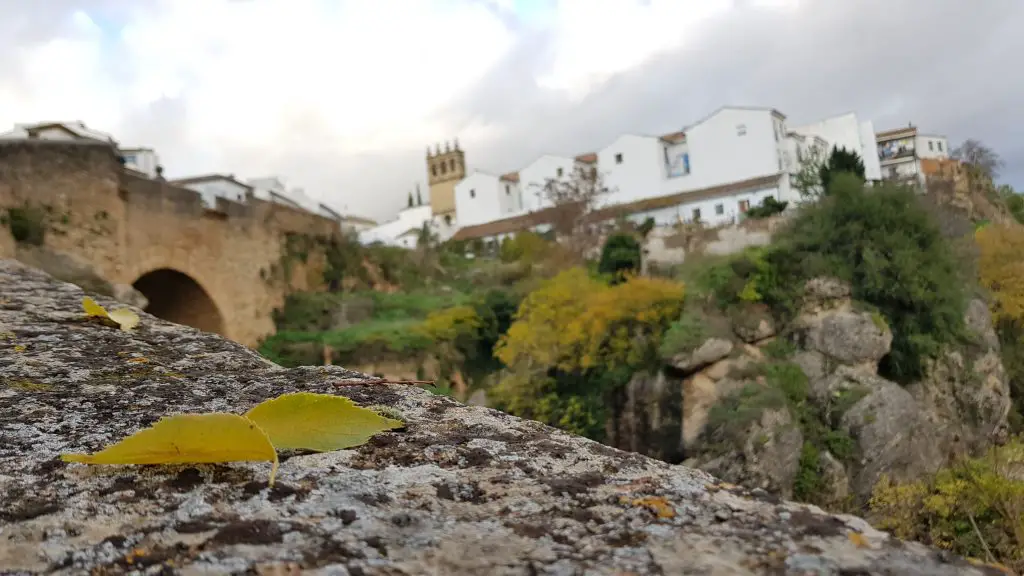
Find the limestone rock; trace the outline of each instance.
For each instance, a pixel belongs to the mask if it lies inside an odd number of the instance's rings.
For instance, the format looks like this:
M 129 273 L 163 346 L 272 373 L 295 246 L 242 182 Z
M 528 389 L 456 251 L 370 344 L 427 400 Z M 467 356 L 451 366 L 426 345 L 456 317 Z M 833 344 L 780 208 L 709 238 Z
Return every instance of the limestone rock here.
M 756 487 L 791 498 L 793 483 L 799 468 L 799 461 L 803 440 L 803 434 L 792 418 L 787 408 L 764 410 L 759 419 L 746 430 L 739 450 L 731 451 L 702 462 L 700 468 L 728 481 Z
M 776 335 L 776 327 L 773 319 L 766 306 L 758 304 L 744 306 L 733 313 L 732 320 L 733 330 L 736 335 L 746 343 L 754 343 Z
M 81 320 L 81 290 L 11 261 L 0 261 L 0 326 L 9 337 L 0 346 L 0 573 L 115 573 L 384 575 L 673 574 L 859 573 L 942 576 L 985 574 L 985 569 L 919 544 L 898 542 L 856 517 L 827 515 L 819 509 L 778 500 L 763 493 L 720 484 L 709 474 L 621 451 L 483 407 L 470 407 L 414 387 L 368 383 L 366 376 L 334 366 L 281 369 L 236 343 L 143 314 L 140 327 L 130 333 Z M 96 450 L 174 412 L 244 411 L 262 400 L 297 390 L 345 395 L 362 405 L 386 405 L 401 412 L 408 424 L 405 430 L 383 433 L 356 449 L 284 457 L 274 488 L 267 487 L 267 463 L 130 467 L 69 464 L 59 460 L 60 453 Z M 862 532 L 868 547 L 858 547 L 848 534 Z
M 608 443 L 619 448 L 637 452 L 669 462 L 679 462 L 682 456 L 680 441 L 680 419 L 682 395 L 680 391 L 682 384 L 680 380 L 667 376 L 664 370 L 654 374 L 638 373 L 634 375 L 623 391 L 624 397 L 618 404 L 622 407 L 606 426 L 608 430 Z
M 804 329 L 803 347 L 807 350 L 820 352 L 826 356 L 842 364 L 865 367 L 872 371 L 876 371 L 878 362 L 890 351 L 893 336 L 889 328 L 874 315 L 867 312 L 833 311 L 823 313 L 819 316 L 808 318 L 803 321 Z
M 733 344 L 730 340 L 719 338 L 709 338 L 691 353 L 676 355 L 672 361 L 672 366 L 683 373 L 688 374 L 693 372 L 727 357 L 733 350 Z
M 850 496 L 850 485 L 845 466 L 828 451 L 821 451 L 819 456 L 818 466 L 822 476 L 822 484 L 824 492 L 820 497 L 824 506 L 830 509 L 840 508 L 847 503 Z
M 810 314 L 831 309 L 840 308 L 846 305 L 851 297 L 851 287 L 840 279 L 829 277 L 819 277 L 807 281 L 804 286 L 804 292 L 803 307 L 804 313 Z
M 860 459 L 855 469 L 851 469 L 851 489 L 861 502 L 867 501 L 873 488 L 883 474 L 898 482 L 918 479 L 937 470 L 945 461 L 934 440 L 932 431 L 924 420 L 919 406 L 909 392 L 898 384 L 880 378 L 859 374 L 861 382 L 871 381 L 870 392 L 841 415 L 840 427 L 854 439 Z

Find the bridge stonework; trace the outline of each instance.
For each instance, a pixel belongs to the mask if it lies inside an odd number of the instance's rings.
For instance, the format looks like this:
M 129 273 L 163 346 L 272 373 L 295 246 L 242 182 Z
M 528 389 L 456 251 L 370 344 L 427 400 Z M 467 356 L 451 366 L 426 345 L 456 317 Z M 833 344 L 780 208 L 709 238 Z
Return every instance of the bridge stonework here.
M 0 211 L 8 225 L 0 229 L 0 258 L 15 258 L 19 248 L 10 221 L 13 214 L 40 214 L 44 225 L 43 246 L 88 262 L 107 282 L 134 285 L 151 301 L 146 311 L 163 318 L 221 334 L 251 347 L 274 330 L 273 312 L 291 291 L 323 289 L 324 250 L 314 248 L 298 258 L 289 255 L 289 236 L 326 239 L 336 238 L 339 229 L 335 221 L 281 205 L 254 199 L 241 203 L 219 199 L 215 209 L 206 208 L 198 193 L 133 174 L 122 168 L 112 147 L 106 144 L 39 140 L 14 140 L 0 143 Z

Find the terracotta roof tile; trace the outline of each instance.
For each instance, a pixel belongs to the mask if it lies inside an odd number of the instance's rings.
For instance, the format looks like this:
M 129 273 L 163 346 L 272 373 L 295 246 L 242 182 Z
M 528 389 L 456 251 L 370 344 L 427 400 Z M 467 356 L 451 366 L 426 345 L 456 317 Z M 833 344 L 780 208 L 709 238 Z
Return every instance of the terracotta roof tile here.
M 659 138 L 667 143 L 674 144 L 685 142 L 686 138 L 686 134 L 683 130 L 671 133 L 660 136 L 662 137 Z
M 755 190 L 779 185 L 779 174 L 774 174 L 692 191 L 688 191 L 611 206 L 591 212 L 586 219 L 591 222 L 597 222 L 614 219 L 620 216 L 663 208 L 730 195 L 749 190 Z M 499 220 L 462 228 L 453 235 L 452 240 L 466 240 L 494 236 L 527 230 L 543 224 L 552 224 L 558 212 L 558 206 Z
M 500 176 L 500 179 L 511 182 L 518 183 L 520 180 L 519 174 L 516 172 L 511 172 Z
M 578 162 L 589 164 L 596 163 L 598 158 L 596 153 L 590 152 L 592 153 L 585 153 L 574 158 Z

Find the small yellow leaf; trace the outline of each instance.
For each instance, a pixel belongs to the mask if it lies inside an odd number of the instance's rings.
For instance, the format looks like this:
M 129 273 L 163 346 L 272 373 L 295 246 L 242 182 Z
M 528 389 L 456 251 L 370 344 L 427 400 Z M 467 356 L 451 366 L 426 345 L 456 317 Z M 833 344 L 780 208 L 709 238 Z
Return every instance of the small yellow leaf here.
M 273 486 L 278 464 L 277 454 L 266 433 L 250 420 L 236 414 L 222 413 L 182 414 L 162 418 L 151 427 L 140 431 L 94 454 L 61 454 L 62 461 L 89 464 L 153 464 L 218 463 L 242 461 L 270 461 L 273 465 L 268 483 Z
M 340 396 L 302 392 L 297 392 L 284 395 L 262 402 L 244 415 L 266 432 L 274 446 L 279 449 L 303 449 L 323 452 L 354 447 L 364 443 L 375 433 L 406 426 L 402 421 L 384 417 L 371 410 L 357 406 L 350 399 Z
M 112 311 L 108 315 L 109 318 L 119 324 L 122 331 L 129 331 L 135 328 L 139 324 L 140 320 L 137 314 L 127 308 L 123 308 Z
M 91 317 L 109 318 L 107 311 L 90 297 L 83 297 L 82 304 L 83 308 L 87 315 Z
M 108 313 L 106 309 L 89 297 L 84 297 L 82 301 L 82 305 L 88 317 L 95 317 L 112 321 L 116 324 L 124 331 L 129 331 L 135 328 L 139 324 L 140 320 L 138 316 L 129 309 L 125 308 L 118 309 Z
M 856 532 L 849 532 L 848 535 L 849 540 L 858 548 L 869 548 L 870 544 L 867 539 L 862 533 Z
M 14 351 L 17 352 L 23 352 L 27 349 L 25 345 L 15 345 L 14 347 Z

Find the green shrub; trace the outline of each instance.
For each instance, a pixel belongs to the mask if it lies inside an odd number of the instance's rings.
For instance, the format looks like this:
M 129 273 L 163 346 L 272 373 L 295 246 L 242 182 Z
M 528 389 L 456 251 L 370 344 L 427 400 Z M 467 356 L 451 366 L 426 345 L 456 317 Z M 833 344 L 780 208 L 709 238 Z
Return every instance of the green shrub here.
M 746 214 L 747 218 L 758 219 L 764 219 L 782 213 L 788 207 L 788 202 L 778 200 L 772 196 L 766 196 L 763 200 L 761 205 L 749 209 Z
M 641 267 L 642 257 L 640 244 L 632 234 L 623 233 L 611 234 L 603 246 L 598 266 L 598 273 L 611 276 L 614 282 L 620 281 L 626 274 L 637 274 Z
M 6 215 L 6 223 L 12 235 L 16 242 L 39 246 L 43 245 L 47 227 L 47 213 L 39 207 L 26 204 L 21 207 L 9 208 Z
M 855 151 L 848 150 L 844 147 L 840 148 L 833 147 L 831 154 L 825 163 L 820 167 L 819 172 L 820 181 L 826 195 L 831 193 L 830 187 L 841 173 L 856 178 L 861 182 L 865 182 L 865 168 L 862 159 Z
M 691 353 L 708 339 L 707 319 L 696 307 L 686 306 L 679 318 L 669 326 L 662 339 L 659 349 L 660 356 L 667 361 L 679 354 Z

